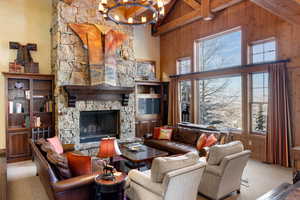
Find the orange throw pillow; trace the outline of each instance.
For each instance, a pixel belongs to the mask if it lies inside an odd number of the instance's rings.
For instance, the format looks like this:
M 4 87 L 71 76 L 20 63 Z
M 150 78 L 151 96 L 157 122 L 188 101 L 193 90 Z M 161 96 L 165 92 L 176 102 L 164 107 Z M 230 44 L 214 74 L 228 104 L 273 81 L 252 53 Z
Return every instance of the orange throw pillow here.
M 159 138 L 160 132 L 161 127 L 156 127 L 154 128 L 153 139 L 158 139 Z
M 92 165 L 91 158 L 90 156 L 86 156 L 75 154 L 70 152 L 68 153 L 67 154 L 68 163 L 72 176 L 74 177 L 92 173 Z
M 207 138 L 206 134 L 202 133 L 204 134 L 200 134 L 202 135 L 198 138 L 196 146 L 197 150 L 199 150 L 203 149 L 204 145 L 205 146 L 207 139 Z
M 172 134 L 172 132 L 173 130 L 169 128 L 160 128 L 160 132 L 158 138 L 160 140 L 171 140 Z
M 56 136 L 52 138 L 48 138 L 47 140 L 52 146 L 55 152 L 59 154 L 63 154 L 63 147 L 58 137 Z
M 218 140 L 217 139 L 214 135 L 215 134 L 211 134 L 207 139 L 204 147 L 209 147 L 217 143 Z

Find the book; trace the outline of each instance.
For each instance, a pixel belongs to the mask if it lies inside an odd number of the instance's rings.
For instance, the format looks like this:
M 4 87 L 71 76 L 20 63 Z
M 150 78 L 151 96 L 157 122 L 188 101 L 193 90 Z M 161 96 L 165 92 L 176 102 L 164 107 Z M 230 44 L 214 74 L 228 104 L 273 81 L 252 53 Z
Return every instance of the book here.
M 13 101 L 9 101 L 9 114 L 13 114 L 14 112 L 14 105 Z

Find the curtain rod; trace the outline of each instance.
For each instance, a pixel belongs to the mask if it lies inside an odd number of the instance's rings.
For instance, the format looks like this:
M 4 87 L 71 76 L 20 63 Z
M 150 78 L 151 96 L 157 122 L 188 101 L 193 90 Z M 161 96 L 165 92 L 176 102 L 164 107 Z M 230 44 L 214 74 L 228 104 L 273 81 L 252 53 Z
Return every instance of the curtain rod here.
M 260 63 L 250 64 L 235 66 L 226 68 L 211 70 L 203 72 L 195 72 L 183 74 L 173 75 L 168 76 L 171 78 L 176 78 L 189 75 L 192 75 L 204 73 L 217 71 L 221 70 L 232 69 L 236 69 L 249 67 L 265 65 L 272 64 L 283 63 L 287 63 L 291 62 L 291 59 L 285 59 L 283 60 L 279 60 L 268 62 L 264 62 Z

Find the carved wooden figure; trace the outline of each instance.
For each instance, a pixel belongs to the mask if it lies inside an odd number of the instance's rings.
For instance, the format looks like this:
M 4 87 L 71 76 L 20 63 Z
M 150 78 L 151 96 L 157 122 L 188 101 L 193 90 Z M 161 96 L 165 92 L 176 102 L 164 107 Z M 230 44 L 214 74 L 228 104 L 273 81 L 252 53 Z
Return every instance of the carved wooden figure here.
M 88 49 L 89 62 L 90 72 L 90 77 L 91 85 L 107 84 L 115 86 L 117 77 L 116 73 L 116 69 L 115 52 L 118 47 L 122 45 L 122 43 L 128 38 L 125 34 L 118 31 L 113 30 L 108 26 L 92 24 L 69 24 L 72 30 L 79 36 L 83 43 L 84 47 Z

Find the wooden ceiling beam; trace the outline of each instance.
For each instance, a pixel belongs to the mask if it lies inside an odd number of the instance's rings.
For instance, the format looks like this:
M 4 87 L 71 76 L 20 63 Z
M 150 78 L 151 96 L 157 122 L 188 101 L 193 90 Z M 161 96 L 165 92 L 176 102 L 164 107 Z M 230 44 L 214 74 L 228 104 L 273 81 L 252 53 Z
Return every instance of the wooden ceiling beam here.
M 251 0 L 251 2 L 252 2 L 263 8 L 267 10 L 273 14 L 278 16 L 283 19 L 291 23 L 296 25 L 300 25 L 300 0 Z
M 210 12 L 206 11 L 209 7 L 212 13 L 217 12 L 234 5 L 243 1 L 244 0 L 202 0 L 201 6 L 200 8 L 171 21 L 167 23 L 157 27 L 153 33 L 154 37 L 174 30 L 188 24 L 200 19 L 203 19 L 203 17 L 208 15 Z
M 196 10 L 200 9 L 201 5 L 201 4 L 194 0 L 182 0 L 192 8 Z

